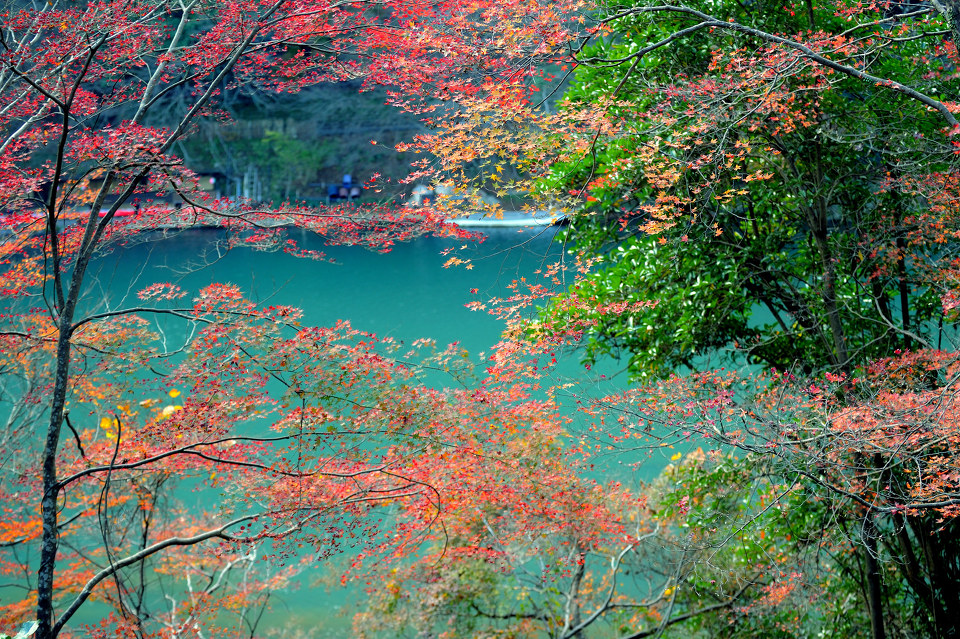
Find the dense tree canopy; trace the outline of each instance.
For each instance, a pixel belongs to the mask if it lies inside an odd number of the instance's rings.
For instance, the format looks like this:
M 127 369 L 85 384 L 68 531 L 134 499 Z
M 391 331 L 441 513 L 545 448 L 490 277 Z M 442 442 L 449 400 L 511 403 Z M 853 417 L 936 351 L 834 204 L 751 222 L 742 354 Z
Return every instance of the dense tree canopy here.
M 833 530 L 811 535 L 862 605 L 872 636 L 954 636 L 955 595 L 954 482 L 954 372 L 957 131 L 956 8 L 952 3 L 640 3 L 608 4 L 589 15 L 594 25 L 567 68 L 571 84 L 558 113 L 527 110 L 522 121 L 485 103 L 482 128 L 463 117 L 447 117 L 429 143 L 451 142 L 441 150 L 439 167 L 462 179 L 498 181 L 501 162 L 515 161 L 534 192 L 568 195 L 572 223 L 564 238 L 579 252 L 578 265 L 585 273 L 555 297 L 549 290 L 565 281 L 559 276 L 500 303 L 502 313 L 517 319 L 515 304 L 548 299 L 546 309 L 514 324 L 515 349 L 542 353 L 581 347 L 589 362 L 612 356 L 628 361 L 637 387 L 586 403 L 609 447 L 629 449 L 699 438 L 764 459 L 757 476 L 773 476 L 825 505 Z M 477 176 L 457 168 L 465 146 L 491 169 Z M 834 531 L 846 531 L 850 554 L 836 551 Z M 816 632 L 803 624 L 785 633 L 802 637 Z M 714 368 L 721 365 L 743 370 L 738 375 Z
M 775 474 L 833 505 L 836 527 L 850 528 L 856 567 L 840 555 L 833 560 L 861 589 L 873 636 L 954 636 L 957 630 L 948 611 L 956 605 L 955 486 L 951 472 L 957 424 L 950 411 L 955 397 L 952 265 L 956 258 L 956 117 L 957 74 L 952 7 L 942 5 L 713 3 L 708 8 L 638 4 L 614 8 L 603 22 L 609 34 L 585 50 L 566 108 L 576 112 L 605 99 L 615 130 L 592 141 L 589 151 L 554 164 L 542 180 L 582 195 L 584 213 L 576 216 L 566 238 L 599 260 L 596 272 L 575 284 L 543 312 L 531 331 L 569 324 L 570 310 L 585 329 L 578 337 L 591 360 L 610 353 L 627 358 L 633 373 L 644 380 L 691 370 L 694 375 L 658 382 L 602 401 L 620 412 L 619 423 L 663 423 L 671 432 L 693 432 L 768 460 Z M 711 367 L 749 363 L 771 375 L 706 373 Z M 627 311 L 582 314 L 589 307 Z M 626 425 L 623 440 L 636 438 Z
M 858 73 L 893 78 L 926 95 L 953 95 L 957 89 L 948 44 L 931 49 L 943 36 L 930 8 L 906 16 L 883 5 L 866 12 L 832 5 L 797 7 L 731 3 L 714 8 L 722 22 L 739 26 L 693 32 L 641 57 L 644 47 L 706 17 L 667 12 L 677 23 L 648 20 L 642 8 L 627 9 L 611 18 L 617 34 L 585 51 L 592 59 L 614 61 L 578 72 L 576 87 L 567 94 L 572 108 L 595 101 L 597 93 L 617 93 L 613 116 L 622 119 L 617 135 L 596 142 L 595 154 L 553 167 L 553 178 L 587 195 L 589 215 L 576 220 L 569 236 L 580 246 L 605 257 L 610 266 L 570 294 L 601 301 L 657 299 L 657 307 L 634 316 L 599 321 L 593 352 L 624 348 L 636 373 L 673 371 L 715 351 L 779 369 L 817 370 L 827 366 L 841 371 L 901 348 L 942 344 L 942 265 L 951 261 L 953 222 L 930 195 L 947 196 L 956 155 L 948 116 L 879 82 L 865 82 Z M 820 48 L 836 47 L 836 64 L 853 64 L 846 75 L 795 48 L 759 35 L 804 33 Z
M 147 637 L 215 631 L 253 636 L 265 595 L 287 583 L 305 547 L 316 560 L 347 552 L 352 576 L 370 581 L 369 607 L 358 618 L 358 635 L 582 636 L 957 636 L 960 560 L 956 388 L 958 136 L 957 72 L 960 5 L 953 2 L 715 2 L 690 4 L 554 2 L 105 1 L 8 4 L 0 15 L 0 296 L 0 392 L 5 420 L 0 491 L 0 575 L 16 581 L 22 596 L 0 602 L 0 629 L 33 619 L 40 639 L 66 634 L 78 610 L 98 600 L 111 610 L 88 635 Z M 572 221 L 563 238 L 577 257 L 543 269 L 544 281 L 519 281 L 509 299 L 477 301 L 505 317 L 505 332 L 482 372 L 474 372 L 458 349 L 403 348 L 345 324 L 314 328 L 295 308 L 257 305 L 231 284 L 184 291 L 168 283 L 141 288 L 136 304 L 105 309 L 91 297 L 91 260 L 146 230 L 218 226 L 229 243 L 316 258 L 283 235 L 290 225 L 379 250 L 424 233 L 463 234 L 444 222 L 480 186 L 563 211 Z M 385 88 L 391 104 L 421 117 L 427 131 L 398 147 L 416 155 L 411 176 L 447 186 L 435 208 L 306 207 L 241 199 L 211 200 L 176 149 L 229 115 L 231 95 L 297 92 L 318 83 L 348 81 Z M 613 389 L 595 375 L 590 397 L 552 368 L 558 357 L 580 348 L 591 363 L 614 355 L 629 361 L 632 383 Z M 186 481 L 222 504 L 199 512 L 176 505 L 171 492 Z M 295 162 L 304 149 L 267 135 L 258 148 Z M 670 464 L 642 483 L 635 469 L 661 459 L 666 450 Z M 449 390 L 421 383 L 426 368 L 449 374 Z M 184 324 L 182 343 L 167 343 L 163 322 Z M 608 461 L 615 453 L 628 460 L 615 475 Z M 182 204 L 173 208 L 157 198 L 173 192 Z
M 575 4 L 519 7 L 482 2 L 465 9 L 459 3 L 278 1 L 272 2 L 73 2 L 5 3 L 0 11 L 0 203 L 2 210 L 2 395 L 6 417 L 3 493 L 3 574 L 17 580 L 20 598 L 3 602 L 2 627 L 33 618 L 38 638 L 57 637 L 91 596 L 112 606 L 97 633 L 144 636 L 190 632 L 223 622 L 220 612 L 236 611 L 235 627 L 250 623 L 263 594 L 285 581 L 287 571 L 258 576 L 253 559 L 273 543 L 280 559 L 311 543 L 321 557 L 359 537 L 356 559 L 375 552 L 400 556 L 422 531 L 441 525 L 449 502 L 437 464 L 472 479 L 478 498 L 510 473 L 490 484 L 464 463 L 495 452 L 499 434 L 478 435 L 483 423 L 499 431 L 500 417 L 515 412 L 527 432 L 537 429 L 542 408 L 511 384 L 455 391 L 434 390 L 417 383 L 417 352 L 389 355 L 389 346 L 346 325 L 308 329 L 293 308 L 256 306 L 235 287 L 216 283 L 195 292 L 160 283 L 142 290 L 136 304 L 120 308 L 97 307 L 88 270 L 94 258 L 116 243 L 137 241 L 140 230 L 213 226 L 223 229 L 229 243 L 316 257 L 283 237 L 283 227 L 300 226 L 337 243 L 362 244 L 378 250 L 422 233 L 462 234 L 431 211 L 367 208 L 311 209 L 246 200 L 210 200 L 174 149 L 204 121 L 223 119 L 231 91 L 292 93 L 317 83 L 361 79 L 370 86 L 387 85 L 408 109 L 424 109 L 439 92 L 479 93 L 481 81 L 517 83 L 538 60 L 555 56 L 555 17 Z M 174 484 L 196 482 L 224 503 L 206 512 L 181 511 L 167 499 Z M 151 327 L 151 319 L 186 322 L 183 342 L 175 345 Z M 441 353 L 429 364 L 452 370 L 455 353 Z M 174 597 L 159 574 L 185 579 Z M 174 207 L 157 199 L 173 192 L 182 204 Z M 379 519 L 370 513 L 378 504 L 389 510 Z M 506 38 L 490 26 L 512 29 Z M 461 477 L 456 490 L 471 492 Z

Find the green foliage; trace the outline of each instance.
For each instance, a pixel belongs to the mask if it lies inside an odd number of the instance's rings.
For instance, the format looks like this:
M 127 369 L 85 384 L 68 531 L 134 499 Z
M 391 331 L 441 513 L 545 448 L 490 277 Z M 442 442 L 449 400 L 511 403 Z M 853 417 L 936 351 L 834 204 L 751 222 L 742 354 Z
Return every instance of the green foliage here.
M 562 239 L 595 265 L 593 272 L 543 309 L 530 334 L 575 323 L 583 331 L 570 333 L 589 361 L 612 356 L 627 361 L 632 374 L 644 382 L 732 363 L 789 372 L 780 380 L 850 379 L 893 353 L 948 347 L 956 332 L 943 293 L 955 285 L 960 227 L 956 214 L 957 144 L 947 123 L 953 118 L 891 89 L 894 82 L 935 98 L 960 91 L 953 45 L 943 46 L 944 20 L 934 12 L 903 18 L 904 4 L 726 2 L 668 10 L 641 2 L 619 3 L 604 39 L 587 49 L 566 102 L 570 112 L 602 112 L 612 133 L 592 139 L 587 151 L 556 165 L 542 185 L 580 198 L 580 210 Z M 940 611 L 956 606 L 954 525 L 920 512 L 904 517 L 874 506 L 878 496 L 859 482 L 839 491 L 830 472 L 845 477 L 865 445 L 865 432 L 846 433 L 799 395 L 797 409 L 820 429 L 812 440 L 788 436 L 767 453 L 758 442 L 778 428 L 795 433 L 788 408 L 768 406 L 751 431 L 757 389 L 741 388 L 727 425 L 739 432 L 720 443 L 754 451 L 760 457 L 688 459 L 667 469 L 649 493 L 660 517 L 676 519 L 691 538 L 687 553 L 664 554 L 664 566 L 698 562 L 672 594 L 675 637 L 833 637 L 890 636 L 948 636 L 955 629 Z M 886 458 L 920 443 L 886 444 L 877 455 L 878 491 L 918 481 L 891 471 Z M 732 584 L 751 579 L 763 584 L 744 593 L 742 603 L 690 618 L 683 616 L 730 593 Z M 821 441 L 840 442 L 849 458 L 819 476 L 815 470 L 824 457 Z M 657 437 L 685 427 L 653 410 L 639 421 Z M 789 38 L 854 71 L 840 74 L 798 54 Z M 838 388 L 843 407 L 883 403 L 874 392 Z M 697 30 L 690 8 L 738 25 Z M 689 31 L 638 60 L 635 53 L 684 29 Z M 690 429 L 711 437 L 712 412 Z M 861 72 L 892 80 L 865 82 Z M 930 417 L 938 428 L 953 418 Z M 924 390 L 943 382 L 926 377 Z M 651 392 L 650 403 L 671 403 Z
M 692 617 L 667 631 L 669 637 L 723 636 L 729 639 L 841 637 L 865 637 L 866 622 L 858 609 L 858 584 L 849 572 L 851 544 L 840 527 L 824 533 L 824 525 L 833 517 L 831 504 L 817 498 L 810 485 L 777 475 L 769 461 L 751 455 L 741 458 L 715 451 L 706 454 L 696 450 L 665 469 L 651 487 L 651 495 L 658 495 L 658 512 L 666 518 L 685 512 L 682 527 L 688 532 L 689 546 L 697 551 L 676 592 L 674 606 L 683 611 L 701 610 L 724 601 L 743 584 L 750 584 L 732 605 Z
M 326 184 L 340 184 L 343 174 L 351 174 L 359 184 L 378 173 L 382 178 L 383 195 L 375 196 L 375 191 L 364 191 L 364 199 L 384 199 L 405 191 L 399 181 L 409 173 L 409 159 L 394 149 L 397 143 L 423 127 L 417 118 L 384 104 L 385 96 L 382 89 L 360 93 L 355 82 L 312 87 L 296 95 L 271 96 L 265 93 L 233 96 L 228 109 L 232 122 L 225 127 L 222 122 L 201 122 L 194 133 L 176 147 L 188 166 L 195 171 L 215 171 L 225 174 L 227 183 L 225 194 L 232 196 L 237 193 L 237 184 L 256 182 L 262 199 L 277 202 L 297 199 L 313 202 L 326 201 Z
M 555 166 L 543 185 L 585 195 L 583 209 L 561 239 L 600 262 L 593 276 L 547 308 L 541 320 L 561 324 L 572 299 L 606 308 L 620 302 L 651 302 L 656 306 L 618 314 L 598 312 L 582 343 L 587 361 L 609 354 L 627 360 L 634 376 L 665 375 L 709 356 L 810 373 L 823 368 L 844 369 L 925 340 L 928 345 L 941 341 L 942 315 L 930 265 L 950 260 L 956 249 L 939 234 L 923 228 L 928 201 L 899 180 L 919 166 L 922 174 L 947 167 L 952 160 L 928 140 L 943 126 L 926 108 L 842 76 L 822 84 L 810 71 L 783 74 L 779 97 L 740 98 L 723 67 L 742 69 L 760 59 L 757 40 L 723 31 L 684 36 L 638 61 L 581 66 L 566 98 L 571 109 L 616 98 L 607 115 L 624 121 L 621 136 L 597 140 L 590 154 Z M 759 2 L 711 5 L 711 13 L 774 33 L 796 33 L 815 26 L 826 31 L 849 28 L 834 7 Z M 585 53 L 588 59 L 627 60 L 641 48 L 684 26 L 633 14 L 616 21 L 613 33 Z M 924 90 L 943 90 L 944 82 L 929 79 L 941 63 L 921 57 L 920 45 L 907 41 L 896 55 L 883 56 L 872 72 L 916 81 Z M 702 115 L 725 104 L 731 115 Z M 760 108 L 772 110 L 766 118 L 754 117 Z M 926 59 L 927 67 L 907 62 Z M 778 101 L 775 109 L 762 100 Z
M 496 602 L 506 584 L 500 571 L 492 564 L 481 557 L 456 559 L 438 558 L 431 566 L 424 563 L 395 570 L 393 577 L 378 585 L 368 601 L 368 605 L 354 622 L 359 637 L 400 636 L 407 632 L 412 632 L 419 636 L 429 635 L 439 630 L 454 631 L 458 637 L 476 636 L 477 631 L 490 624 L 490 619 L 484 616 L 498 610 Z
M 646 530 L 617 565 L 614 582 L 607 574 L 618 551 L 605 545 L 586 554 L 580 589 L 570 590 L 568 581 L 573 568 L 562 556 L 548 552 L 541 541 L 539 553 L 527 555 L 527 562 L 511 563 L 498 553 L 484 553 L 485 541 L 468 554 L 450 553 L 462 540 L 451 539 L 445 552 L 396 569 L 370 587 L 364 611 L 354 621 L 359 636 L 574 637 L 560 631 L 562 612 L 570 606 L 581 606 L 583 616 L 588 616 L 613 582 L 617 584 L 614 609 L 583 634 L 588 637 L 623 636 L 657 628 L 664 621 L 664 636 L 679 638 L 699 637 L 805 639 L 828 637 L 861 638 L 868 626 L 859 608 L 859 593 L 848 530 L 837 524 L 834 504 L 817 498 L 811 485 L 778 475 L 769 461 L 750 455 L 741 458 L 719 452 L 695 450 L 685 455 L 676 454 L 661 474 L 643 488 L 645 508 L 640 513 Z
M 635 313 L 626 313 L 612 316 L 598 312 L 593 316 L 598 325 L 589 335 L 584 345 L 587 358 L 593 361 L 609 355 L 628 357 L 631 370 L 638 375 L 664 375 L 683 367 L 692 367 L 694 358 L 703 348 L 722 348 L 746 332 L 751 308 L 741 289 L 741 265 L 733 255 L 711 255 L 704 252 L 710 248 L 703 242 L 661 242 L 653 236 L 640 235 L 627 238 L 605 255 L 598 272 L 575 285 L 570 294 L 582 299 L 605 303 L 655 301 L 654 307 Z M 564 314 L 562 302 L 555 302 L 542 313 L 548 322 L 562 322 Z

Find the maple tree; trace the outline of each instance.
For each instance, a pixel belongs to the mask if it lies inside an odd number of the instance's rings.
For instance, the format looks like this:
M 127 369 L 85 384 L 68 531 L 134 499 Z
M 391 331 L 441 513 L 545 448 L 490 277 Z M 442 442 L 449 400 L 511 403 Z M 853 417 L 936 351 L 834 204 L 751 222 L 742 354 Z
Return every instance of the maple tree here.
M 697 435 L 777 461 L 784 481 L 800 483 L 835 510 L 837 526 L 850 532 L 852 559 L 837 558 L 836 567 L 857 567 L 855 580 L 873 638 L 915 632 L 947 637 L 957 632 L 947 611 L 955 607 L 954 474 L 953 357 L 956 311 L 957 93 L 956 3 L 648 3 L 642 1 L 610 4 L 584 16 L 591 26 L 568 69 L 574 80 L 558 112 L 539 112 L 526 102 L 501 110 L 495 100 L 477 101 L 472 110 L 441 118 L 437 134 L 422 141 L 439 155 L 437 169 L 463 181 L 497 184 L 511 162 L 525 175 L 510 186 L 570 196 L 571 239 L 587 252 L 580 263 L 599 265 L 593 273 L 564 283 L 559 277 L 503 301 L 513 305 L 550 298 L 561 285 L 568 289 L 535 319 L 515 322 L 516 350 L 545 354 L 585 346 L 588 360 L 621 355 L 652 387 L 603 398 L 594 408 L 615 447 L 635 438 L 679 443 Z M 738 366 L 746 361 L 773 372 L 735 385 L 713 369 L 718 361 Z M 461 168 L 465 156 L 487 170 L 471 174 Z
M 574 106 L 613 86 L 620 92 L 612 114 L 624 120 L 618 133 L 599 142 L 597 155 L 556 165 L 553 178 L 586 194 L 590 215 L 575 223 L 569 238 L 607 262 L 602 271 L 570 294 L 604 303 L 656 299 L 658 307 L 627 317 L 600 318 L 591 348 L 597 353 L 621 347 L 629 352 L 635 373 L 662 373 L 707 355 L 727 353 L 782 370 L 800 365 L 809 372 L 825 364 L 840 368 L 916 344 L 938 343 L 942 265 L 951 260 L 948 238 L 954 223 L 948 213 L 927 210 L 929 190 L 947 186 L 955 164 L 952 134 L 941 113 L 831 69 L 788 46 L 766 46 L 761 36 L 734 38 L 723 29 L 675 40 L 667 51 L 640 57 L 633 52 L 671 31 L 663 23 L 647 24 L 640 9 L 625 12 L 618 33 L 589 52 L 619 65 L 579 72 L 580 82 L 568 95 Z M 850 44 L 837 55 L 851 56 L 876 47 L 872 71 L 916 80 L 917 88 L 949 94 L 954 81 L 943 56 L 937 57 L 917 41 L 941 38 L 931 9 L 907 18 L 887 8 L 862 16 L 840 5 L 819 6 L 810 13 L 797 8 L 726 7 L 723 19 L 778 33 L 811 32 L 824 47 L 830 34 Z
M 567 39 L 555 18 L 579 3 L 514 6 L 504 3 L 330 2 L 306 0 L 58 2 L 39 5 L 10 1 L 0 11 L 0 180 L 3 319 L 3 395 L 10 427 L 5 431 L 2 543 L 4 574 L 24 577 L 25 596 L 2 607 L 2 627 L 33 617 L 40 638 L 58 637 L 90 598 L 109 604 L 113 612 L 86 632 L 101 636 L 153 636 L 217 625 L 231 612 L 252 632 L 260 596 L 290 579 L 289 567 L 264 576 L 252 567 L 263 553 L 291 562 L 299 547 L 312 544 L 321 556 L 353 544 L 359 561 L 365 552 L 398 553 L 443 520 L 449 496 L 438 489 L 445 478 L 469 472 L 498 445 L 478 415 L 512 414 L 530 430 L 538 427 L 522 389 L 505 385 L 473 392 L 436 390 L 418 383 L 417 352 L 389 356 L 391 345 L 343 324 L 327 329 L 303 327 L 296 309 L 256 306 L 233 286 L 215 284 L 191 293 L 167 284 L 150 285 L 130 307 L 101 306 L 89 296 L 91 262 L 111 246 L 137 240 L 139 231 L 212 226 L 224 231 L 228 245 L 281 250 L 306 257 L 321 257 L 284 238 L 283 227 L 297 226 L 337 242 L 381 249 L 424 233 L 463 235 L 434 211 L 364 207 L 310 209 L 292 205 L 206 199 L 193 173 L 170 151 L 204 119 L 224 118 L 218 106 L 225 91 L 293 92 L 315 83 L 359 78 L 394 89 L 393 101 L 407 109 L 428 109 L 437 96 L 480 94 L 488 86 L 516 84 L 541 58 L 553 57 Z M 169 502 L 173 486 L 187 482 L 223 501 L 217 509 L 191 510 Z M 185 581 L 159 608 L 153 593 L 158 577 Z M 182 321 L 186 337 L 175 348 L 152 325 Z M 424 364 L 454 370 L 460 354 L 442 351 Z M 463 451 L 457 463 L 444 464 L 447 449 Z M 172 192 L 183 204 L 173 207 L 161 200 Z
M 355 631 L 361 636 L 435 633 L 439 636 L 539 636 L 565 638 L 607 633 L 637 639 L 677 630 L 683 636 L 706 630 L 744 637 L 785 635 L 803 617 L 805 629 L 830 627 L 815 618 L 835 605 L 818 597 L 835 573 L 818 571 L 815 583 L 801 573 L 816 561 L 820 546 L 811 531 L 818 521 L 804 490 L 755 478 L 759 458 L 744 460 L 699 450 L 684 455 L 677 453 L 659 476 L 634 494 L 619 483 L 602 485 L 568 475 L 579 464 L 567 458 L 550 476 L 570 483 L 545 508 L 519 513 L 496 509 L 461 513 L 443 541 L 445 552 L 421 556 L 415 563 L 384 570 L 369 592 L 371 600 L 355 621 Z M 553 468 L 554 460 L 536 459 L 541 468 Z M 853 622 L 841 601 L 835 606 Z M 838 535 L 834 540 L 839 547 L 848 546 Z M 586 518 L 576 513 L 585 509 L 591 514 Z
M 793 526 L 813 512 L 820 521 L 801 535 L 824 555 L 818 568 L 809 565 L 803 579 L 815 579 L 824 566 L 842 576 L 832 578 L 834 591 L 851 593 L 864 599 L 872 636 L 902 635 L 949 636 L 956 622 L 946 611 L 955 602 L 956 467 L 955 438 L 955 353 L 925 351 L 906 353 L 872 363 L 852 376 L 830 375 L 817 381 L 779 372 L 759 376 L 720 370 L 675 377 L 597 400 L 589 410 L 601 414 L 611 406 L 619 418 L 606 429 L 617 448 L 646 447 L 651 436 L 677 442 L 695 439 L 746 452 L 761 463 L 761 471 L 752 477 L 779 478 L 796 503 L 809 502 L 790 516 Z M 649 422 L 666 426 L 650 433 Z M 772 498 L 771 505 L 792 507 Z

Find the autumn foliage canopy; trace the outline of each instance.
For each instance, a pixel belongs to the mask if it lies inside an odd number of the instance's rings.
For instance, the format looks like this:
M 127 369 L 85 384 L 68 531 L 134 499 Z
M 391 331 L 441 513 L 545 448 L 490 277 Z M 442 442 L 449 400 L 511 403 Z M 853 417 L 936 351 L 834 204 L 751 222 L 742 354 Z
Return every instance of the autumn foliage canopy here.
M 960 595 L 960 475 L 955 334 L 958 300 L 958 53 L 960 6 L 953 0 L 919 4 L 846 2 L 593 3 L 577 0 L 543 2 L 58 0 L 41 5 L 9 0 L 0 11 L 0 395 L 5 423 L 0 458 L 0 576 L 20 589 L 1 591 L 0 631 L 35 620 L 35 636 L 254 636 L 266 598 L 292 581 L 302 562 L 349 557 L 344 577 L 370 583 L 369 606 L 358 616 L 357 633 L 578 637 L 595 630 L 636 639 L 676 629 L 748 636 L 955 636 Z M 282 250 L 307 259 L 320 257 L 286 237 L 290 226 L 378 251 L 423 234 L 465 235 L 447 222 L 482 187 L 567 215 L 574 258 L 543 270 L 543 281 L 516 282 L 514 296 L 474 304 L 505 319 L 503 338 L 481 372 L 456 347 L 404 346 L 346 324 L 314 328 L 297 308 L 258 305 L 233 285 L 136 287 L 138 300 L 117 308 L 95 299 L 89 269 L 110 248 L 193 227 L 217 227 L 228 248 Z M 204 120 L 230 121 L 223 96 L 240 92 L 291 93 L 318 83 L 349 80 L 385 89 L 392 105 L 422 115 L 426 131 L 399 147 L 413 157 L 411 179 L 443 183 L 450 194 L 431 208 L 321 206 L 209 198 L 175 149 Z M 589 368 L 615 355 L 623 360 L 633 381 L 613 387 Z M 587 383 L 560 378 L 553 365 L 570 352 L 584 358 Z M 638 482 L 638 468 L 665 450 L 670 462 L 656 479 Z M 172 496 L 183 485 L 211 498 L 205 509 L 182 507 Z M 100 623 L 77 630 L 76 614 L 98 601 L 106 611 Z M 443 371 L 448 387 L 422 382 L 426 370 Z

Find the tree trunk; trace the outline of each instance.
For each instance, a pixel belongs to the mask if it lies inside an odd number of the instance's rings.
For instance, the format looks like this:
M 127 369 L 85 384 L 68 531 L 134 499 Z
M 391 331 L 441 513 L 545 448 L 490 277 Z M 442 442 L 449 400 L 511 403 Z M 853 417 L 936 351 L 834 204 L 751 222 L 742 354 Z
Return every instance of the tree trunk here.
M 52 639 L 55 635 L 53 631 L 53 584 L 58 542 L 57 504 L 59 492 L 56 463 L 69 375 L 69 362 L 71 350 L 70 335 L 71 312 L 61 316 L 57 349 L 56 374 L 47 435 L 43 452 L 43 461 L 41 513 L 42 528 L 41 553 L 37 584 L 38 597 L 37 608 L 37 619 L 39 623 L 36 635 L 38 639 Z
M 41 535 L 41 553 L 37 579 L 37 626 L 36 639 L 54 639 L 59 632 L 53 616 L 54 578 L 59 539 L 57 504 L 60 488 L 57 476 L 57 456 L 69 383 L 73 325 L 80 290 L 99 235 L 98 228 L 103 203 L 114 182 L 112 173 L 108 173 L 88 216 L 80 250 L 73 266 L 69 284 L 56 320 L 58 327 L 55 378 L 50 407 L 50 415 L 42 462 Z M 58 268 L 53 274 L 58 289 L 62 289 L 63 272 Z M 132 182 L 118 201 L 125 201 L 134 188 Z M 117 202 L 112 206 L 106 223 L 119 206 Z M 52 206 L 48 215 L 55 220 Z
M 807 216 L 814 240 L 820 259 L 822 271 L 822 288 L 821 297 L 827 317 L 832 339 L 832 359 L 835 366 L 845 370 L 849 365 L 849 358 L 847 350 L 844 331 L 836 296 L 836 265 L 829 242 L 827 226 L 827 203 L 821 199 L 807 208 Z
M 935 9 L 944 19 L 949 26 L 951 31 L 951 38 L 955 45 L 960 45 L 960 0 L 932 0 L 931 3 Z
M 560 635 L 562 637 L 578 637 L 582 636 L 582 631 L 578 631 L 572 635 L 567 634 L 568 630 L 577 628 L 581 622 L 579 592 L 585 572 L 586 553 L 582 550 L 579 540 L 576 545 L 577 552 L 575 556 L 576 565 L 568 595 L 565 613 L 565 623 Z
M 885 632 L 883 618 L 882 583 L 878 554 L 877 533 L 872 512 L 867 512 L 864 517 L 861 532 L 861 538 L 865 552 L 868 606 L 871 626 L 871 639 L 885 639 Z

